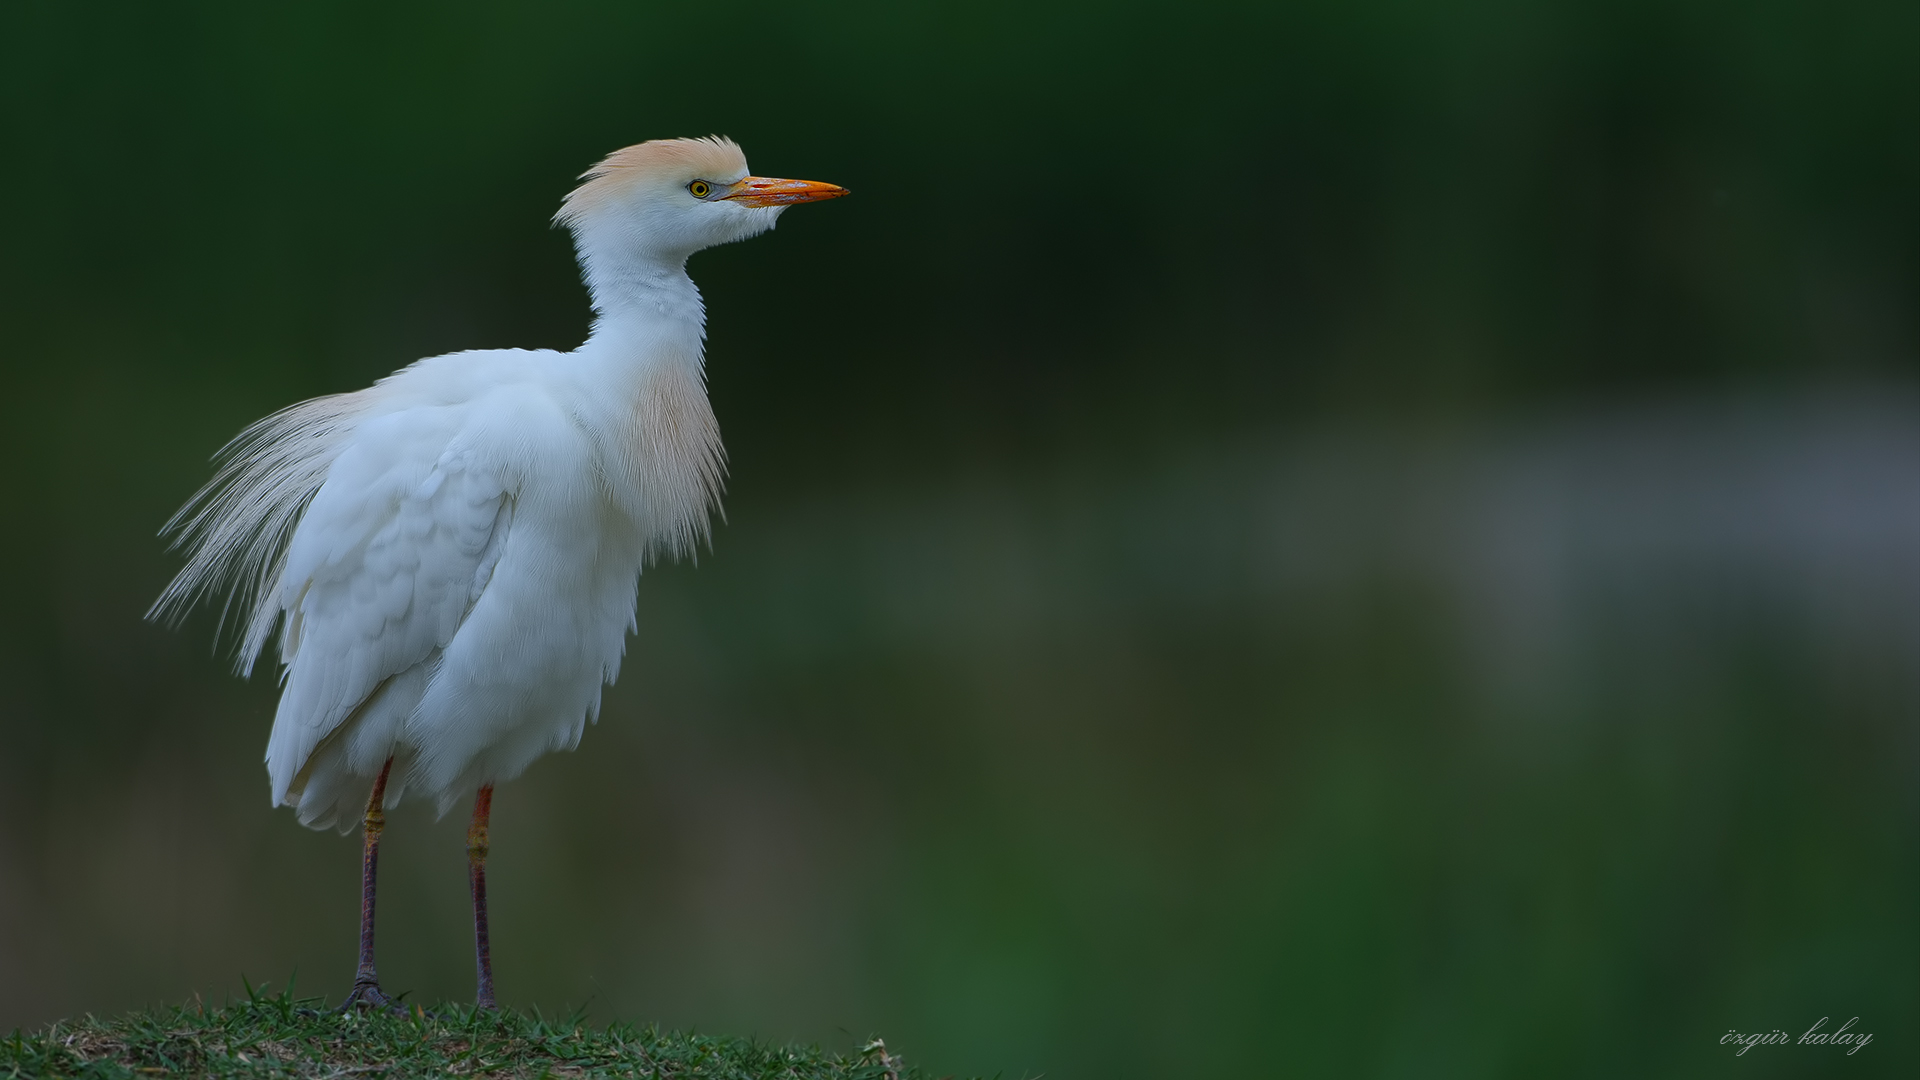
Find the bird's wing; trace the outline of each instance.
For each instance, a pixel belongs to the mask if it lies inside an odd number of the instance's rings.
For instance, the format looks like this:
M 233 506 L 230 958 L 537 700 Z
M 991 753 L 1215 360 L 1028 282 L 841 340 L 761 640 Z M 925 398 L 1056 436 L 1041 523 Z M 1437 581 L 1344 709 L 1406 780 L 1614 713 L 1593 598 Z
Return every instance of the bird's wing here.
M 502 480 L 461 443 L 461 407 L 424 405 L 361 421 L 296 527 L 274 592 L 285 618 L 281 641 L 285 683 L 266 756 L 276 805 L 287 801 L 290 787 L 317 746 L 357 712 L 389 680 L 429 663 L 450 641 L 486 587 L 510 530 L 513 500 Z

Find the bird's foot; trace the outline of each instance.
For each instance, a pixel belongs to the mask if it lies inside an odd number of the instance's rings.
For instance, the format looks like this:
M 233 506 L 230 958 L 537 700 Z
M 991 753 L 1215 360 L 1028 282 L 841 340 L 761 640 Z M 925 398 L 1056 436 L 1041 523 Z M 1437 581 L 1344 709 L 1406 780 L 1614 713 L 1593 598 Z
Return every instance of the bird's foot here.
M 404 1014 L 407 1010 L 382 990 L 375 980 L 357 980 L 350 992 L 340 1005 L 333 1012 L 341 1014 L 365 1010 L 378 1010 Z

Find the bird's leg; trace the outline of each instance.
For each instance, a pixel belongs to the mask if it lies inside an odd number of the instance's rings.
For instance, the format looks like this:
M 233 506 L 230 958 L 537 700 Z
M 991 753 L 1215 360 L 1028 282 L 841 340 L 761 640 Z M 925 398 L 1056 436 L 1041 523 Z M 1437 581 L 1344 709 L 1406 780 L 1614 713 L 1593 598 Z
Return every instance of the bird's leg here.
M 485 860 L 490 850 L 488 826 L 493 785 L 488 784 L 481 787 L 477 794 L 468 834 L 468 849 L 471 891 L 474 910 L 477 980 L 477 1008 L 489 1010 L 497 1009 L 492 976 L 486 891 Z
M 338 1010 L 343 1012 L 359 1007 L 393 1008 L 395 1003 L 380 989 L 375 968 L 374 951 L 374 929 L 378 849 L 384 826 L 384 793 L 392 763 L 390 756 L 375 780 L 363 821 L 363 870 L 359 964 L 352 989 Z

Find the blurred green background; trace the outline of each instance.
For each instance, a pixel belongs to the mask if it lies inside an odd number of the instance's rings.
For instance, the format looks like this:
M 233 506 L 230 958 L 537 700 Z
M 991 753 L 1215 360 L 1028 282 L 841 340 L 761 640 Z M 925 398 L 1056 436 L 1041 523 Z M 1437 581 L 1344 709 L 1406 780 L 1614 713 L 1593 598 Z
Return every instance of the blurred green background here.
M 283 980 L 338 998 L 352 977 L 358 844 L 269 809 L 262 756 L 276 683 L 233 679 L 206 613 L 174 632 L 140 620 L 179 562 L 154 535 L 228 436 L 263 413 L 455 348 L 576 345 L 589 321 L 567 238 L 545 225 L 577 173 L 614 147 L 656 136 L 730 133 L 760 172 L 845 183 L 854 198 L 787 214 L 777 234 L 694 259 L 711 308 L 711 389 L 732 456 L 728 517 L 707 556 L 642 578 L 638 639 L 597 729 L 498 794 L 493 863 L 495 957 L 503 1002 L 836 1045 L 876 1032 L 930 1072 L 1020 1077 L 1913 1075 L 1920 1051 L 1920 6 L 1898 2 L 1094 4 L 59 4 L 12 1 L 0 16 L 4 497 L 0 507 L 0 1030 Z M 379 946 L 386 985 L 424 1000 L 472 994 L 461 823 L 408 804 L 387 833 Z M 1726 1031 L 1802 1030 L 1829 1014 L 1875 1036 L 1861 1053 L 1717 1044 Z

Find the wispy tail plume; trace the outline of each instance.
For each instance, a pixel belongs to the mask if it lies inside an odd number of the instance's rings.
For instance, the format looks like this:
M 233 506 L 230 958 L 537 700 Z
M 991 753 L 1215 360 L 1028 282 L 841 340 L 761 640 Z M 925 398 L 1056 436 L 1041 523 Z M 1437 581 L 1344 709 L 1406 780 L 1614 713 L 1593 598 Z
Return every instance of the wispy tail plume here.
M 201 598 L 225 592 L 220 621 L 222 630 L 237 605 L 246 620 L 236 665 L 241 674 L 249 674 L 280 614 L 275 585 L 284 568 L 288 539 L 303 510 L 323 483 L 332 463 L 351 434 L 363 406 L 363 393 L 322 396 L 289 407 L 251 424 L 216 455 L 219 466 L 214 477 L 160 531 L 173 537 L 172 547 L 189 549 L 188 562 L 147 612 L 147 618 L 176 625 Z

